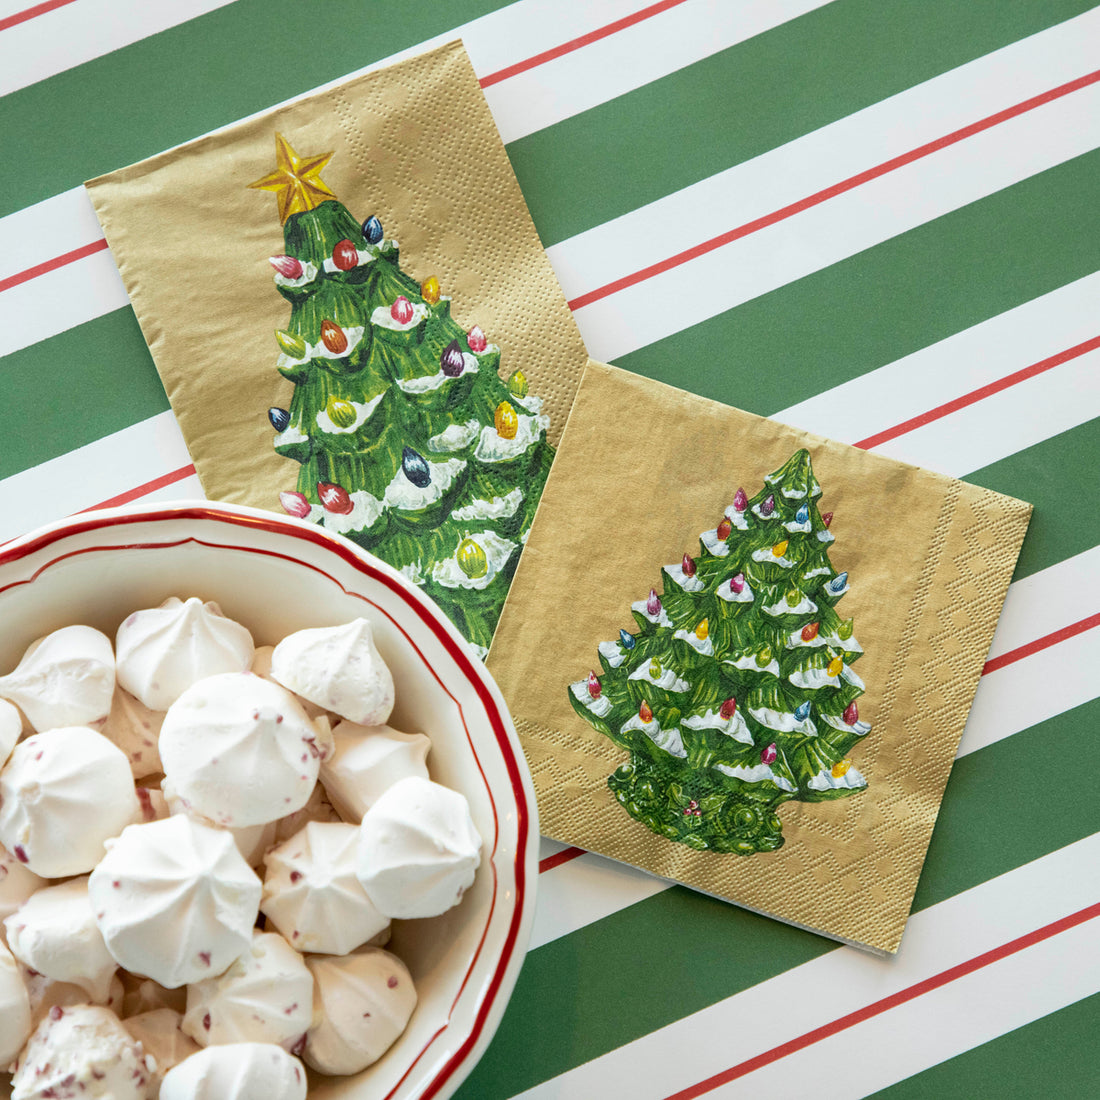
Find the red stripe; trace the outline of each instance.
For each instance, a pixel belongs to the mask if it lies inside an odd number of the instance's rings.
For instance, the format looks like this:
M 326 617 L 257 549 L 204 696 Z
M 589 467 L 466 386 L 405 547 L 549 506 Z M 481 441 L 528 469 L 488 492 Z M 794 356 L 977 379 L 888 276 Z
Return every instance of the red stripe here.
M 34 278 L 108 248 L 106 239 L 100 239 L 15 274 L 4 279 L 0 279 L 0 292 L 4 291 Z
M 568 303 L 571 309 L 576 310 L 698 258 L 743 237 L 770 226 L 916 161 L 1011 119 L 1100 81 L 1100 69 L 1019 103 L 873 167 L 789 205 L 747 223 L 666 259 L 579 296 Z
M 994 394 L 1051 369 L 1100 347 L 1100 335 L 979 388 L 854 444 L 857 448 L 870 449 L 978 402 Z
M 45 1 L 23 11 L 7 17 L 0 20 L 0 31 L 4 30 L 48 12 L 62 7 L 75 1 L 73 0 L 45 0 Z
M 490 74 L 479 79 L 480 87 L 485 88 L 551 61 L 635 25 L 685 2 L 685 0 L 662 0 L 602 27 Z
M 922 981 L 789 1041 L 672 1095 L 666 1100 L 691 1100 L 836 1034 L 1028 948 L 1100 915 L 1100 903 L 1096 903 Z
M 182 480 L 196 473 L 194 465 L 187 465 L 153 480 L 147 482 L 107 500 L 80 510 L 77 514 L 124 505 L 162 488 Z
M 539 866 L 539 873 L 542 874 L 585 854 L 585 851 L 576 847 L 568 847 L 559 852 L 540 861 Z
M 982 675 L 995 671 L 1008 665 L 1100 625 L 1100 613 L 1097 613 L 987 661 L 982 670 Z

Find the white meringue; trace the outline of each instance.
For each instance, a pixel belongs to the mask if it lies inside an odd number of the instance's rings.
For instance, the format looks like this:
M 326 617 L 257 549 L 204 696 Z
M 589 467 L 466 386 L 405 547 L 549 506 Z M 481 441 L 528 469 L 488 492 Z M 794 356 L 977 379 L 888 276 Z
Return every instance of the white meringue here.
M 274 646 L 256 647 L 250 671 L 262 678 L 276 682 L 271 674 L 272 657 L 274 652 Z M 297 700 L 310 718 L 315 720 L 326 713 L 324 708 L 315 704 L 304 698 L 296 695 Z
M 170 707 L 161 730 L 160 749 L 166 777 L 162 785 L 171 807 L 177 801 L 182 808 L 221 826 L 233 828 L 268 823 L 304 806 L 316 783 L 321 756 L 330 749 L 289 691 L 248 672 L 213 675 L 193 685 Z
M 126 1030 L 154 1060 L 156 1065 L 153 1076 L 157 1086 L 169 1070 L 202 1048 L 180 1029 L 181 1014 L 166 1006 L 124 1018 L 123 1025 Z
M 0 842 L 33 872 L 49 879 L 89 872 L 104 854 L 104 841 L 117 835 L 133 818 L 138 809 L 133 778 L 125 754 L 101 734 L 87 727 L 71 726 L 38 733 L 19 743 L 0 774 Z
M 185 601 L 170 596 L 158 607 L 134 612 L 120 625 L 116 637 L 118 680 L 124 688 L 152 710 L 165 711 L 188 688 L 201 679 L 215 674 L 247 670 L 252 660 L 254 648 L 251 634 L 245 627 L 224 615 L 218 604 L 191 597 Z
M 327 797 L 323 786 L 318 783 L 306 804 L 299 810 L 276 821 L 275 843 L 281 843 L 297 833 L 308 821 L 331 822 L 338 822 L 342 819 Z
M 464 795 L 416 776 L 395 783 L 378 800 L 362 819 L 357 857 L 357 876 L 380 911 L 394 919 L 436 916 L 458 903 L 474 879 L 480 860 L 481 839 L 472 820 Z
M 344 1075 L 358 1072 L 377 1061 L 405 1029 L 415 1007 L 417 996 L 411 975 L 400 959 L 381 948 L 369 947 L 348 955 L 308 957 L 306 962 L 314 977 L 319 1021 L 308 1033 L 303 1057 L 310 1066 L 323 1073 Z
M 406 734 L 385 725 L 371 727 L 345 721 L 336 725 L 332 732 L 334 752 L 321 766 L 320 779 L 332 803 L 345 820 L 358 822 L 384 791 L 398 781 L 411 776 L 429 779 L 426 758 L 431 746 L 430 740 L 422 733 Z
M 14 704 L 5 699 L 0 698 L 0 768 L 4 764 L 12 752 L 22 733 L 22 718 L 18 709 Z
M 6 947 L 0 942 L 0 1066 L 5 1067 L 16 1058 L 32 1031 L 32 1019 L 28 994 L 18 964 Z
M 311 1024 L 313 1012 L 313 979 L 301 956 L 277 933 L 254 931 L 251 944 L 220 976 L 193 983 L 188 987 L 186 1011 L 181 1025 L 185 1033 L 203 1046 L 240 1042 L 276 1043 L 288 1051 L 300 1043 Z
M 89 1001 L 102 1004 L 108 999 L 117 964 L 109 952 L 96 923 L 89 898 L 87 875 L 60 884 L 46 887 L 33 894 L 22 907 L 5 920 L 9 949 L 23 964 L 51 980 L 74 984 L 84 990 Z
M 48 1098 L 77 1095 L 95 1100 L 149 1100 L 154 1095 L 152 1073 L 155 1065 L 142 1048 L 126 1031 L 116 1015 L 107 1008 L 88 1004 L 64 1008 L 55 1006 L 38 1025 L 19 1058 L 12 1080 L 12 1100 L 44 1100 Z
M 120 686 L 116 686 L 108 716 L 100 731 L 127 755 L 135 780 L 162 771 L 158 747 L 158 739 L 164 716 L 164 712 L 152 710 Z
M 0 696 L 18 705 L 33 728 L 39 731 L 65 726 L 96 725 L 107 717 L 115 684 L 115 663 L 110 638 L 90 626 L 75 625 L 62 628 L 31 643 L 13 673 L 0 678 Z
M 6 942 L 3 926 L 3 921 L 20 907 L 37 890 L 48 884 L 46 879 L 33 873 L 7 849 L 0 845 L 0 941 Z
M 370 624 L 366 619 L 360 618 L 339 626 L 302 630 L 287 636 L 275 647 L 271 664 L 271 676 L 285 687 L 315 704 L 344 718 L 363 725 L 379 725 L 385 723 L 393 709 L 395 692 L 392 674 L 376 649 Z
M 306 1100 L 307 1084 L 304 1068 L 298 1060 L 276 1045 L 263 1043 L 235 1043 L 206 1048 L 186 1059 L 166 1074 L 161 1084 L 159 1100 L 290 1100 Z
M 390 920 L 378 911 L 355 875 L 359 828 L 353 824 L 309 822 L 298 834 L 267 853 L 261 910 L 297 951 L 344 954 L 365 943 L 388 927 Z
M 90 876 L 89 891 L 96 918 L 111 955 L 126 969 L 151 978 L 169 989 L 221 973 L 249 946 L 261 894 L 261 882 L 243 859 L 228 831 L 206 826 L 183 814 L 160 821 L 126 827 Z

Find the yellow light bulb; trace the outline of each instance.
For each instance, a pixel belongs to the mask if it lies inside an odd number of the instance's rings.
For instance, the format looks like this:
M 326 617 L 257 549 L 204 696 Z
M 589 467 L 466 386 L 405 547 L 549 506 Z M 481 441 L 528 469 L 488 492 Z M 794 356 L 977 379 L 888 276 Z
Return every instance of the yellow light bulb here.
M 848 759 L 843 759 L 832 766 L 831 773 L 834 778 L 841 778 L 847 773 L 851 766 L 851 761 Z
M 705 619 L 699 623 L 695 629 L 695 635 L 701 641 L 707 639 L 709 632 L 709 621 Z
M 838 656 L 833 659 L 829 664 L 826 671 L 830 677 L 834 677 L 840 674 L 843 667 L 843 662 L 842 658 Z
M 775 557 L 780 557 L 784 555 L 788 545 L 788 540 L 783 540 L 772 547 L 772 552 Z

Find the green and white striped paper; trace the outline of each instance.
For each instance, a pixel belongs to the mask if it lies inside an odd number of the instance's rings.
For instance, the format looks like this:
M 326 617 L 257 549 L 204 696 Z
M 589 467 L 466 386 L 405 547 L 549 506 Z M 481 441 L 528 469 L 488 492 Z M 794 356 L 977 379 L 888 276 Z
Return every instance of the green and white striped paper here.
M 1094 1095 L 1095 1037 L 1100 1020 L 1100 703 L 1100 224 L 1100 10 L 1069 0 L 832 0 L 552 0 L 419 2 L 262 0 L 0 0 L 0 539 L 95 505 L 200 495 L 200 488 L 81 182 L 399 53 L 461 35 L 472 58 L 538 228 L 592 355 L 689 390 L 1033 501 L 1036 511 L 942 808 L 907 934 L 897 959 L 878 960 L 599 859 L 546 844 L 534 945 L 498 1035 L 460 1094 L 461 1100 L 734 1097 L 1081 1097 Z

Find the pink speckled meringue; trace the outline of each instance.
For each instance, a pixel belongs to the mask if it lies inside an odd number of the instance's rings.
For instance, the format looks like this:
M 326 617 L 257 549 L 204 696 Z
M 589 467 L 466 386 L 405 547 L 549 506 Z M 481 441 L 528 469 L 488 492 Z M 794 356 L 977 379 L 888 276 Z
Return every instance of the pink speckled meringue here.
M 307 1093 L 307 1081 L 304 1068 L 298 1060 L 276 1044 L 250 1043 L 228 1044 L 208 1047 L 184 1060 L 166 1074 L 161 1084 L 159 1100 L 290 1100 L 305 1100 Z
M 406 734 L 386 725 L 364 726 L 344 720 L 332 730 L 334 752 L 321 764 L 320 779 L 331 801 L 344 820 L 359 822 L 384 791 L 400 780 L 412 776 L 429 779 L 426 759 L 432 743 L 423 733 Z
M 0 698 L 0 768 L 7 761 L 22 733 L 22 718 L 16 706 L 7 700 Z
M 118 835 L 139 811 L 133 777 L 125 754 L 101 734 L 89 728 L 77 726 L 54 729 L 35 734 L 19 743 L 0 773 L 0 842 L 33 872 L 49 879 L 89 872 L 103 855 L 105 840 Z
M 279 685 L 246 672 L 213 675 L 188 688 L 170 708 L 161 730 L 159 747 L 166 777 L 162 785 L 170 805 L 224 827 L 237 828 L 271 822 L 304 806 L 316 785 L 321 758 L 331 750 L 323 730 L 311 722 L 292 695 Z
M 184 814 L 128 827 L 109 846 L 106 855 L 89 877 L 89 893 L 99 928 L 113 957 L 128 971 L 147 976 L 170 989 L 221 973 L 248 947 L 259 906 L 262 883 L 241 856 L 230 832 L 201 824 Z
M 382 913 L 394 918 L 433 917 L 456 905 L 473 882 L 480 862 L 481 839 L 473 823 L 466 798 L 460 793 L 419 777 L 408 777 L 393 785 L 378 799 L 362 820 L 357 858 L 357 875 L 368 895 Z
M 12 1100 L 45 1100 L 66 1096 L 86 1097 L 90 1100 L 150 1100 L 154 1095 L 154 1062 L 128 1033 L 112 1010 L 100 1006 L 81 1005 L 63 1008 L 56 1005 L 38 1025 L 17 1062 L 12 1081 Z
M 389 918 L 381 914 L 366 893 L 356 875 L 359 828 L 353 824 L 309 822 L 299 833 L 267 853 L 261 910 L 297 951 L 344 954 L 372 939 L 389 926 Z
M 289 1051 L 300 1043 L 313 1020 L 313 979 L 301 956 L 277 933 L 255 931 L 250 945 L 221 975 L 190 984 L 187 993 L 187 1006 L 181 1025 L 185 1033 L 202 1046 L 239 1042 L 276 1043 Z
M 306 960 L 314 979 L 318 1021 L 308 1033 L 303 1057 L 310 1066 L 323 1073 L 343 1075 L 356 1073 L 377 1061 L 405 1029 L 417 1002 L 417 994 L 409 971 L 400 959 L 381 948 L 367 947 L 346 956 L 311 956 Z
M 107 719 L 102 725 L 101 732 L 127 755 L 135 780 L 162 771 L 158 745 L 159 734 L 164 717 L 164 712 L 152 710 L 120 686 L 116 687 Z
M 96 923 L 89 896 L 87 875 L 38 890 L 5 922 L 10 950 L 24 965 L 54 981 L 69 983 L 83 988 L 90 1002 L 104 1004 L 108 999 L 118 964 L 109 952 Z
M 33 642 L 28 648 L 14 671 L 0 678 L 0 697 L 19 705 L 33 729 L 40 731 L 66 726 L 101 724 L 108 714 L 115 685 L 115 661 L 110 638 L 90 626 L 75 625 L 59 629 Z
M 183 1032 L 180 1026 L 182 1015 L 167 1006 L 123 1018 L 123 1025 L 128 1033 L 141 1044 L 145 1052 L 155 1060 L 156 1066 L 153 1075 L 158 1087 L 166 1072 L 203 1048 Z
M 19 965 L 4 945 L 0 943 L 0 1066 L 6 1067 L 16 1058 L 33 1029 L 28 993 L 23 981 Z
M 395 692 L 392 674 L 376 648 L 370 623 L 366 619 L 360 618 L 343 625 L 302 630 L 287 636 L 275 648 L 271 662 L 271 676 L 285 687 L 313 703 L 344 718 L 362 725 L 379 725 L 386 722 L 394 706 Z
M 20 907 L 37 890 L 49 884 L 48 880 L 31 872 L 23 861 L 21 861 L 0 844 L 0 941 L 6 942 L 6 937 L 3 927 L 3 921 Z
M 151 710 L 165 711 L 188 688 L 203 678 L 222 673 L 243 671 L 249 668 L 254 650 L 252 637 L 247 628 L 224 615 L 218 604 L 191 597 L 185 601 L 170 596 L 160 607 L 133 612 L 120 626 L 116 636 L 118 682 Z

